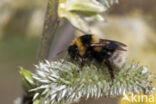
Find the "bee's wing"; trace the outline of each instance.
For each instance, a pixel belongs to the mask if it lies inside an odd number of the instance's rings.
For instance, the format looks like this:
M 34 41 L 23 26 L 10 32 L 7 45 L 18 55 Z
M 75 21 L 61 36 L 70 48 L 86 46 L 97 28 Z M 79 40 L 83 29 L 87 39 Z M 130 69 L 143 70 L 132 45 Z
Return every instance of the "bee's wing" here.
M 112 49 L 116 48 L 117 50 L 128 51 L 124 48 L 128 46 L 123 43 L 117 41 L 105 39 L 100 39 L 100 42 L 98 43 L 92 43 L 91 46 L 94 47 L 103 47 L 107 46 L 111 49 L 112 47 Z
M 112 42 L 118 44 L 118 45 L 123 47 L 127 47 L 127 45 L 121 42 L 113 40 L 104 39 L 100 39 L 100 43 L 108 43 Z

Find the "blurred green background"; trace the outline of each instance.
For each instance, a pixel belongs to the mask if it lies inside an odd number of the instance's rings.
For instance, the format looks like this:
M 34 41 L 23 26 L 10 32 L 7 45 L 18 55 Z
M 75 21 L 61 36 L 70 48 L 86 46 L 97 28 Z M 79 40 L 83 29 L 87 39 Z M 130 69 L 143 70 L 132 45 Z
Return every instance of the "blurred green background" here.
M 42 30 L 43 24 L 46 5 L 47 0 L 19 0 L 21 1 L 13 0 L 1 0 L 0 3 L 0 104 L 12 104 L 14 100 L 18 97 L 22 95 L 22 90 L 20 78 L 19 73 L 19 67 L 22 66 L 27 69 L 33 69 L 33 64 L 34 66 L 40 38 Z M 156 73 L 156 66 L 155 62 L 156 56 L 156 29 L 155 31 L 156 23 L 156 5 L 155 7 L 156 1 L 154 0 L 120 0 L 120 3 L 111 7 L 105 14 L 107 23 L 96 23 L 92 25 L 94 29 L 97 34 L 98 32 L 100 37 L 118 40 L 127 44 L 128 46 L 128 61 L 130 62 L 134 61 L 139 63 L 148 67 L 151 72 Z

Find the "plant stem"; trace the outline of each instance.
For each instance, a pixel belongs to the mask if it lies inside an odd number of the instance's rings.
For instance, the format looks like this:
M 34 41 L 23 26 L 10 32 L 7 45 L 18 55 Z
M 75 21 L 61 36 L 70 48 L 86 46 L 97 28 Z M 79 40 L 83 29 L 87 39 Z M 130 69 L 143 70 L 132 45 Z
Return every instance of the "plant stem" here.
M 38 63 L 40 61 L 47 59 L 49 54 L 51 45 L 54 37 L 56 34 L 56 30 L 58 26 L 59 22 L 58 19 L 57 10 L 58 4 L 58 0 L 48 0 L 47 8 L 45 16 L 44 24 L 43 28 L 42 37 L 41 37 L 39 50 L 37 56 L 36 62 Z M 32 96 L 29 96 L 31 95 L 25 93 L 24 95 L 23 93 L 23 100 L 22 104 L 32 104 Z M 28 98 L 30 99 L 27 99 Z
M 48 0 L 47 8 L 45 16 L 44 25 L 41 39 L 40 44 L 40 46 L 37 57 L 37 62 L 42 61 L 46 59 L 48 59 L 48 57 L 50 50 L 51 45 L 55 35 L 56 35 L 56 30 L 58 26 L 59 22 L 58 16 L 57 14 L 58 0 Z

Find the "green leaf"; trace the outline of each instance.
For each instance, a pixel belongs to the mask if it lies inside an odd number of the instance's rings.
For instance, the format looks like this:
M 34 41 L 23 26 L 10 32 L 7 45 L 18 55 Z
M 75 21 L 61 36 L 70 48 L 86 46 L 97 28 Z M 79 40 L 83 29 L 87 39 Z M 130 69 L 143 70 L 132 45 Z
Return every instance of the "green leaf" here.
M 25 91 L 28 93 L 30 89 L 34 88 L 34 81 L 32 77 L 32 73 L 30 71 L 23 69 L 25 68 L 20 67 L 20 74 L 23 85 Z
M 104 20 L 102 16 L 99 13 L 103 12 L 104 10 L 103 6 L 98 3 L 94 1 L 96 0 L 83 0 L 79 1 L 73 0 L 66 0 L 68 1 L 59 4 L 58 11 L 58 16 L 61 18 L 65 18 L 75 27 L 82 31 L 87 33 L 91 33 L 91 29 L 89 28 L 90 26 L 89 27 L 89 22 L 96 21 L 102 21 Z
M 67 11 L 64 4 L 61 4 L 59 8 L 58 9 L 58 13 L 59 17 L 64 18 L 65 18 L 69 21 L 70 21 L 71 24 L 77 28 L 81 30 L 86 32 L 90 31 L 88 27 L 88 25 L 80 16 L 75 13 L 74 13 Z
M 95 15 L 98 13 L 104 12 L 106 9 L 107 8 L 103 8 L 105 7 L 98 2 L 94 0 L 67 0 L 67 7 L 66 7 L 68 11 L 75 12 L 80 15 L 86 16 L 90 16 Z
M 91 22 L 96 22 L 103 21 L 104 23 L 104 17 L 100 14 L 106 11 L 111 5 L 118 2 L 118 0 L 65 0 L 67 1 L 63 0 L 65 1 L 60 2 L 58 8 L 58 16 L 61 18 L 66 18 L 73 26 L 86 33 L 92 33 L 92 29 L 90 25 L 88 24 Z

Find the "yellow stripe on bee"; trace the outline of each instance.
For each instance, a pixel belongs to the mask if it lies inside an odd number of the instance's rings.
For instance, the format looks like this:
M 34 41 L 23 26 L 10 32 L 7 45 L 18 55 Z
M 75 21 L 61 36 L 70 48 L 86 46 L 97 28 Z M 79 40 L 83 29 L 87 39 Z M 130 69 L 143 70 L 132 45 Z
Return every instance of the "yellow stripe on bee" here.
M 99 43 L 99 39 L 96 35 L 92 35 L 92 38 L 91 43 Z M 95 47 L 94 46 L 94 50 L 97 52 L 100 52 L 102 48 L 103 47 L 97 47 L 99 46 Z
M 82 43 L 80 38 L 78 38 L 74 40 L 74 44 L 78 47 L 79 54 L 82 56 L 84 55 L 86 51 L 86 47 L 83 46 L 83 43 Z
M 94 47 L 94 49 L 96 52 L 100 52 L 102 49 L 102 47 Z
M 91 43 L 98 43 L 99 42 L 99 38 L 95 35 L 92 35 L 92 38 Z

